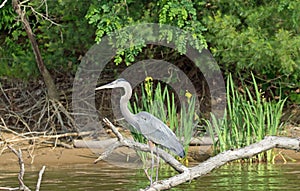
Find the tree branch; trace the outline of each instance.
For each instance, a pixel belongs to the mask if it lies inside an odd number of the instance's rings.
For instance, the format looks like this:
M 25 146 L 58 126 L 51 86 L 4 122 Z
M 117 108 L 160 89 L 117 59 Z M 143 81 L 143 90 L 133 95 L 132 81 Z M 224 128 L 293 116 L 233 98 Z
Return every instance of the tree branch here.
M 0 9 L 4 7 L 7 1 L 8 0 L 4 0 L 0 6 Z
M 24 184 L 23 179 L 25 171 L 24 162 L 22 157 L 22 153 L 20 149 L 17 151 L 12 147 L 8 145 L 8 148 L 17 156 L 19 161 L 20 171 L 18 176 L 19 186 L 19 190 L 30 191 L 30 189 Z
M 45 66 L 44 62 L 41 55 L 37 42 L 34 36 L 33 32 L 27 19 L 26 16 L 25 12 L 22 10 L 20 5 L 19 0 L 12 0 L 12 4 L 13 8 L 15 11 L 19 16 L 22 22 L 26 32 L 31 44 L 35 57 L 36 62 L 40 72 L 43 77 L 45 83 L 47 87 L 49 97 L 52 99 L 58 100 L 59 99 L 59 95 L 51 75 Z
M 36 187 L 36 191 L 39 191 L 42 179 L 43 174 L 45 170 L 46 166 L 43 166 L 39 173 L 38 181 L 37 182 Z
M 16 150 L 12 147 L 8 145 L 7 147 L 15 154 L 18 158 L 20 169 L 20 171 L 18 177 L 19 183 L 19 187 L 17 188 L 4 187 L 0 187 L 0 190 L 16 190 L 31 191 L 24 183 L 23 179 L 24 177 L 25 171 L 25 167 L 24 162 L 22 156 L 22 152 L 20 148 L 18 151 Z M 42 176 L 44 172 L 46 167 L 44 166 L 43 166 L 39 173 L 39 175 L 38 180 L 36 186 L 36 191 L 39 191 L 42 179 Z
M 97 162 L 106 158 L 109 154 L 113 152 L 113 150 L 119 147 L 123 146 L 128 147 L 133 149 L 142 151 L 147 152 L 151 152 L 151 151 L 148 145 L 140 143 L 127 139 L 123 138 L 123 137 L 118 131 L 114 125 L 106 118 L 104 118 L 103 121 L 111 128 L 113 132 L 117 137 L 119 141 L 118 144 L 114 144 L 106 151 L 100 155 L 98 159 L 95 160 L 95 162 Z M 181 173 L 186 171 L 189 169 L 183 165 L 179 162 L 171 155 L 165 151 L 159 148 L 158 148 L 153 151 L 156 155 L 158 153 L 160 157 L 161 158 L 168 164 L 172 167 L 177 171 Z
M 188 168 L 188 170 L 178 175 L 155 183 L 149 188 L 143 189 L 146 191 L 150 191 L 165 190 L 196 178 L 200 177 L 225 164 L 228 162 L 244 158 L 250 158 L 262 152 L 275 148 L 287 149 L 299 151 L 300 147 L 300 143 L 299 139 L 284 137 L 268 136 L 259 142 L 240 149 L 231 150 L 221 153 L 194 167 Z

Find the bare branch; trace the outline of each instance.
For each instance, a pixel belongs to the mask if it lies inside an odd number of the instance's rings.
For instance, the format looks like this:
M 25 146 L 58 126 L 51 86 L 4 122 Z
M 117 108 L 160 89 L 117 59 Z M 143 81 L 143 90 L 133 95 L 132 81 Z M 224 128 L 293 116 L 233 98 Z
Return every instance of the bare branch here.
M 19 190 L 19 187 L 14 188 L 8 187 L 0 187 L 0 190 L 11 191 Z
M 124 140 L 123 136 L 119 133 L 115 126 L 106 118 L 104 118 L 103 121 L 112 129 L 113 133 L 117 136 L 118 140 L 118 141 L 122 142 Z
M 20 148 L 19 151 L 17 151 L 12 147 L 8 145 L 8 148 L 17 156 L 19 161 L 20 171 L 18 176 L 19 184 L 19 189 L 22 190 L 26 191 L 30 191 L 30 189 L 24 184 L 23 180 L 25 171 L 24 162 L 22 157 L 22 153 Z
M 116 142 L 112 145 L 97 158 L 94 162 L 95 164 L 100 161 L 103 160 L 109 156 L 113 151 L 119 147 L 123 146 L 120 142 Z
M 36 191 L 39 191 L 40 189 L 40 187 L 42 179 L 43 174 L 45 170 L 46 166 L 43 166 L 39 173 L 39 175 L 36 187 Z
M 296 150 L 296 151 L 300 150 L 300 143 L 299 139 L 284 137 L 271 136 L 267 136 L 261 141 L 240 149 L 226 151 L 217 155 L 198 165 L 194 167 L 190 168 L 186 171 L 176 176 L 154 183 L 150 188 L 146 188 L 145 191 L 165 190 L 191 180 L 207 174 L 213 170 L 229 162 L 239 159 L 252 157 L 262 152 L 264 152 L 273 148 L 280 148 L 285 149 Z
M 0 6 L 0 9 L 5 6 L 5 5 L 7 2 L 7 0 L 4 0 Z
M 107 151 L 101 154 L 101 156 L 94 162 L 97 162 L 102 159 L 107 157 L 107 154 L 110 154 L 114 149 L 118 147 L 123 146 L 146 152 L 151 152 L 151 151 L 148 145 L 140 143 L 127 139 L 123 138 L 123 137 L 118 131 L 114 125 L 106 118 L 104 118 L 103 121 L 111 128 L 113 132 L 117 137 L 120 145 L 114 145 Z M 189 169 L 175 159 L 174 157 L 162 149 L 158 148 L 153 151 L 153 152 L 157 154 L 158 153 L 161 158 L 168 164 L 177 171 L 181 173 L 186 171 Z
M 61 26 L 61 25 L 55 22 L 49 18 L 48 18 L 47 14 L 46 16 L 41 13 L 40 13 L 33 8 L 32 6 L 28 6 L 32 11 L 34 14 L 39 16 L 45 20 L 49 21 L 50 23 L 56 25 L 57 26 Z

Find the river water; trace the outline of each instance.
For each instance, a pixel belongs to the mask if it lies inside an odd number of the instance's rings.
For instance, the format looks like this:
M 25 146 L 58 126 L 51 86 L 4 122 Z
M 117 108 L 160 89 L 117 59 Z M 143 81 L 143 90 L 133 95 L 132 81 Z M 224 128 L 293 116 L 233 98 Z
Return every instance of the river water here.
M 192 181 L 191 183 L 186 183 L 171 190 L 181 190 L 194 191 L 198 190 L 213 191 L 219 190 L 226 191 L 236 190 L 239 191 L 252 191 L 283 190 L 300 190 L 300 164 L 289 164 L 229 164 L 217 169 L 205 176 Z M 41 187 L 41 191 L 48 190 L 66 191 L 67 190 L 113 190 L 137 190 L 140 188 L 145 188 L 149 183 L 142 169 L 134 169 L 122 168 L 106 163 L 102 165 L 95 165 L 91 164 L 85 165 L 52 166 L 46 168 Z M 17 167 L 12 169 L 7 166 L 0 166 L 0 186 L 17 187 L 18 183 L 17 179 L 18 171 Z M 25 183 L 34 190 L 39 171 L 41 167 L 35 166 L 26 166 Z M 169 170 L 163 169 L 160 176 L 166 177 L 177 174 L 170 169 Z

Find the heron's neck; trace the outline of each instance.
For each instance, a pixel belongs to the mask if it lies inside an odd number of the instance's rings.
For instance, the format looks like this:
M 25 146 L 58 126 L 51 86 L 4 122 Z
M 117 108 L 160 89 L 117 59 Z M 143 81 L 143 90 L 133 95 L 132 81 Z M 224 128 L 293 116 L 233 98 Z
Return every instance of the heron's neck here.
M 130 98 L 132 94 L 132 89 L 129 84 L 129 86 L 124 88 L 125 92 L 125 94 L 121 97 L 120 102 L 120 109 L 122 114 L 126 121 L 132 125 L 134 125 L 135 122 L 133 118 L 134 116 L 135 115 L 131 113 L 128 108 L 128 103 Z

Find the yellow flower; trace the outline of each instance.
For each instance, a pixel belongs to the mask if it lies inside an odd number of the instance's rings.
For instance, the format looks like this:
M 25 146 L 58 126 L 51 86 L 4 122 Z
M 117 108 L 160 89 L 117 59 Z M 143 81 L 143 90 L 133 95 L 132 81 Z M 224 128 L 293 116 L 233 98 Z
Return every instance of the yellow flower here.
M 185 97 L 189 98 L 188 99 L 189 101 L 192 96 L 192 94 L 187 90 L 186 89 Z
M 153 81 L 153 78 L 151 76 L 147 76 L 145 79 L 146 82 Z
M 145 83 L 144 83 L 146 94 L 148 99 L 148 103 L 149 101 L 151 104 L 152 100 L 152 94 L 153 78 L 151 76 L 147 76 L 145 79 Z

